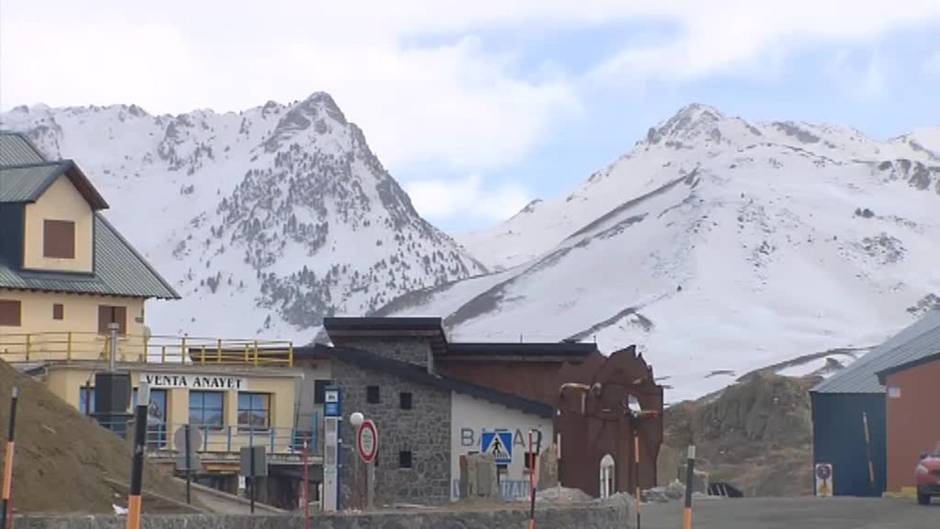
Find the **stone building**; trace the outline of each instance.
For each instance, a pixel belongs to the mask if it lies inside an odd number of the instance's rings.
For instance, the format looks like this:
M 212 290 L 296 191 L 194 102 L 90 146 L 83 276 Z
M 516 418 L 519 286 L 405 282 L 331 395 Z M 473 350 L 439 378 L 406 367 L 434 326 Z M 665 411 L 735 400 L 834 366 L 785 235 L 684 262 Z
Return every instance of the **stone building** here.
M 441 375 L 434 368 L 435 354 L 443 354 L 444 339 L 439 319 L 430 318 L 435 325 L 426 326 L 427 321 L 417 322 L 421 326 L 434 328 L 419 330 L 400 319 L 332 318 L 325 322 L 334 346 L 319 345 L 295 348 L 297 364 L 311 370 L 303 383 L 309 387 L 303 394 L 315 393 L 328 382 L 341 388 L 344 416 L 359 410 L 376 423 L 380 438 L 376 469 L 376 504 L 410 503 L 437 504 L 459 499 L 460 456 L 487 451 L 492 447 L 483 445 L 484 437 L 491 442 L 491 433 L 501 432 L 511 440 L 506 459 L 500 463 L 498 471 L 504 496 L 523 496 L 528 478 L 526 438 L 530 429 L 540 430 L 544 440 L 542 451 L 548 450 L 553 434 L 552 426 L 553 408 L 541 402 Z M 354 449 L 355 431 L 345 420 L 340 428 L 344 446 L 340 476 L 342 505 L 359 506 L 364 502 L 363 471 Z
M 530 458 L 528 440 L 530 430 L 542 432 L 541 454 L 559 449 L 557 408 L 560 404 L 560 385 L 590 376 L 606 364 L 595 344 L 571 343 L 460 343 L 448 341 L 440 318 L 327 318 L 323 324 L 332 344 L 295 348 L 296 363 L 305 370 L 300 396 L 299 424 L 322 417 L 323 388 L 332 383 L 342 391 L 344 417 L 359 410 L 376 423 L 380 438 L 376 472 L 376 506 L 397 503 L 440 503 L 461 498 L 460 479 L 461 459 L 471 454 L 504 451 L 497 460 L 500 494 L 505 498 L 520 498 L 528 495 Z M 364 505 L 364 471 L 354 450 L 355 433 L 346 420 L 340 429 L 344 447 L 340 475 L 342 503 L 347 507 Z M 646 389 L 654 393 L 650 405 L 661 407 L 662 388 L 653 384 L 649 367 L 634 355 L 618 355 L 618 373 L 634 375 L 640 372 L 649 376 Z M 657 418 L 648 426 L 650 434 L 647 444 L 653 461 L 641 467 L 644 482 L 655 483 L 655 454 L 661 441 L 661 421 Z M 632 481 L 632 467 L 618 467 L 616 490 L 625 490 Z M 619 460 L 632 449 L 627 437 L 614 450 Z M 618 382 L 609 376 L 604 379 L 611 384 Z

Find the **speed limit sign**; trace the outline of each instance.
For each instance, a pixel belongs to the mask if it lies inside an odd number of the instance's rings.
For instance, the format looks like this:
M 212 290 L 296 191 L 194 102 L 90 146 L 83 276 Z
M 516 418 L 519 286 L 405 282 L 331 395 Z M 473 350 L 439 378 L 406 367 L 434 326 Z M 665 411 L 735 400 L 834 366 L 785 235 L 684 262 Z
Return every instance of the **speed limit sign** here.
M 378 450 L 378 434 L 377 429 L 373 421 L 369 420 L 365 420 L 358 429 L 357 434 L 357 450 L 363 462 L 368 464 L 375 460 Z

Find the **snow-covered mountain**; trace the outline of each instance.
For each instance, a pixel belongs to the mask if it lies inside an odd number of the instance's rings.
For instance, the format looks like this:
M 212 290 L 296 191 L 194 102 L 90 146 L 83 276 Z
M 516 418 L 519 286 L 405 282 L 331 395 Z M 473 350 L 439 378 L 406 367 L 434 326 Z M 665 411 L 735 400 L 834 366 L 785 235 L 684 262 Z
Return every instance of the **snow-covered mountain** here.
M 691 105 L 653 129 L 631 151 L 592 176 L 566 198 L 534 202 L 496 228 L 460 239 L 473 255 L 496 272 L 405 295 L 378 312 L 397 315 L 442 314 L 454 338 L 477 340 L 596 340 L 606 351 L 637 342 L 670 389 L 669 400 L 696 396 L 720 387 L 751 370 L 776 365 L 787 374 L 804 373 L 849 360 L 940 301 L 940 128 L 926 128 L 887 142 L 876 141 L 851 128 L 795 122 L 752 123 L 701 105 Z
M 136 106 L 50 108 L 45 106 L 19 107 L 0 115 L 0 127 L 23 131 L 50 157 L 75 158 L 113 205 L 107 216 L 182 294 L 183 301 L 151 303 L 148 319 L 153 332 L 233 337 L 261 335 L 281 338 L 312 339 L 323 315 L 335 313 L 365 313 L 408 291 L 437 285 L 485 272 L 484 268 L 457 246 L 453 240 L 418 216 L 408 197 L 367 146 L 362 130 L 348 121 L 329 95 L 317 92 L 305 100 L 286 105 L 273 102 L 237 113 L 201 110 L 179 115 L 151 115 Z

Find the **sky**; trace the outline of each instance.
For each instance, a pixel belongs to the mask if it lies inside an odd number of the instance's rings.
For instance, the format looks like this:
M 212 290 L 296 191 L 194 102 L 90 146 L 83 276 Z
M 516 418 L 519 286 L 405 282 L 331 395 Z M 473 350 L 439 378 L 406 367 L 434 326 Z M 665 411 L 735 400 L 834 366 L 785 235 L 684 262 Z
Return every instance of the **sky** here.
M 153 113 L 181 113 L 195 109 L 242 110 L 273 100 L 286 103 L 322 90 L 330 93 L 347 116 L 362 127 L 373 150 L 407 190 L 421 215 L 451 233 L 486 229 L 514 214 L 532 199 L 561 196 L 625 152 L 651 128 L 693 101 L 751 120 L 799 120 L 848 124 L 877 139 L 885 139 L 940 122 L 940 0 L 851 1 L 655 0 L 344 1 L 163 1 L 159 2 L 0 0 L 0 110 L 43 102 L 51 106 L 134 103 Z

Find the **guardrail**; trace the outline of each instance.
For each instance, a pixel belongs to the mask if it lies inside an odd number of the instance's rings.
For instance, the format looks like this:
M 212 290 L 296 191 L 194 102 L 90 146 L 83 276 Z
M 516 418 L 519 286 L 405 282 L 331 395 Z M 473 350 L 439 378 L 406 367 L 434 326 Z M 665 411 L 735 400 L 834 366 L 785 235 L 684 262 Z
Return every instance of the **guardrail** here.
M 312 455 L 317 444 L 316 432 L 300 430 L 296 428 L 275 427 L 262 429 L 236 426 L 226 426 L 216 428 L 191 425 L 190 427 L 199 431 L 200 443 L 194 448 L 197 453 L 209 455 L 227 455 L 237 454 L 242 447 L 255 446 L 266 446 L 268 454 L 301 454 L 305 440 Z M 184 428 L 184 424 L 168 423 L 155 423 L 148 425 L 146 436 L 146 446 L 150 456 L 172 455 L 178 452 L 174 444 L 174 436 Z M 114 432 L 131 435 L 133 431 L 133 418 L 126 421 L 97 421 L 100 425 Z
M 293 366 L 293 346 L 291 341 L 244 339 L 232 339 L 155 335 L 151 336 L 121 335 L 118 339 L 115 360 L 122 362 L 146 363 L 211 364 L 266 366 Z M 80 332 L 42 332 L 19 334 L 0 334 L 0 358 L 9 362 L 96 360 L 109 361 L 111 352 L 109 337 L 101 334 Z

